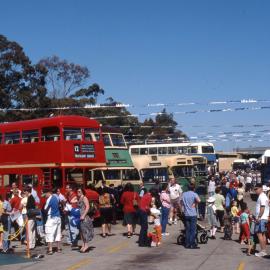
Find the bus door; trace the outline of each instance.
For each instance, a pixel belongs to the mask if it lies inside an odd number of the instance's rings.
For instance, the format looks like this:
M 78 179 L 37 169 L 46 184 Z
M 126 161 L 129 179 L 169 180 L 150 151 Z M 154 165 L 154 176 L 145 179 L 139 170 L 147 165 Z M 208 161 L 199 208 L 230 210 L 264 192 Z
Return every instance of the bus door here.
M 63 184 L 63 173 L 64 175 L 63 169 L 59 168 L 45 168 L 47 169 L 43 169 L 43 176 L 42 187 L 46 189 L 49 188 L 47 189 L 56 188 L 54 187 L 62 189 L 64 187 Z

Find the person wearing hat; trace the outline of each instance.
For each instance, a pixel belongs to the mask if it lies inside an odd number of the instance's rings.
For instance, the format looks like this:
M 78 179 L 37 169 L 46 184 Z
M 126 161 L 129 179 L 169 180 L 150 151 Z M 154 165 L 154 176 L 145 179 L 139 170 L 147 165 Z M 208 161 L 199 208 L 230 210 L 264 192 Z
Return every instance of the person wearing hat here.
M 217 226 L 216 211 L 215 201 L 215 197 L 211 196 L 213 197 L 209 197 L 207 201 L 208 204 L 207 209 L 207 214 L 208 222 L 211 227 L 210 232 L 210 238 L 212 239 L 216 239 L 215 235 L 217 230 Z
M 266 238 L 267 224 L 269 216 L 269 201 L 267 196 L 263 191 L 263 186 L 261 183 L 257 183 L 254 189 L 258 197 L 256 204 L 256 212 L 255 214 L 256 218 L 255 231 L 257 234 L 259 240 L 260 248 L 261 246 L 261 251 L 257 253 L 255 253 L 255 256 L 259 257 L 263 257 L 267 255 L 266 250 Z
M 56 195 L 52 193 L 52 190 L 48 189 L 47 189 L 43 191 L 46 195 L 47 200 L 45 205 L 44 210 L 47 214 L 47 220 L 45 225 L 45 229 L 46 241 L 48 244 L 48 255 L 52 255 L 53 253 L 53 243 L 56 242 L 57 244 L 57 251 L 60 252 L 61 250 L 61 245 L 60 247 L 61 239 L 61 218 L 59 206 L 59 201 Z

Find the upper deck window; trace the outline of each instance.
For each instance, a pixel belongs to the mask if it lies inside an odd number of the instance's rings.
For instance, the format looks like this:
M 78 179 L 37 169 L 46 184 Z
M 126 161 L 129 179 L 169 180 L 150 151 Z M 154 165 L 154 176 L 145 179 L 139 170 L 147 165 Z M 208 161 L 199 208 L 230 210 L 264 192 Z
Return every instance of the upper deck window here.
M 99 129 L 95 128 L 85 128 L 84 131 L 84 140 L 87 141 L 99 141 L 100 139 Z
M 2 144 L 2 133 L 0 133 L 0 144 Z
M 38 130 L 26 130 L 28 131 L 23 131 L 22 134 L 22 143 L 31 143 L 38 142 L 39 138 L 39 134 Z
M 202 146 L 202 153 L 214 153 L 214 148 L 211 146 Z
M 187 148 L 185 147 L 178 147 L 178 154 L 183 154 L 187 153 Z
M 196 146 L 190 146 L 192 147 L 187 147 L 187 153 L 191 154 L 190 153 L 192 154 L 193 153 L 197 154 L 195 153 L 198 153 L 198 147 Z
M 110 136 L 107 134 L 103 134 L 103 141 L 105 146 L 112 146 L 110 139 Z
M 99 133 L 95 133 L 94 135 L 95 141 L 100 141 L 101 139 L 101 134 Z
M 161 155 L 167 155 L 167 147 L 159 147 L 158 150 L 158 154 Z
M 140 155 L 148 155 L 148 148 L 140 148 Z
M 122 147 L 126 147 L 126 144 L 122 134 L 110 134 L 113 145 L 114 146 Z
M 139 155 L 139 148 L 131 148 L 131 155 Z
M 53 127 L 48 127 L 42 128 L 42 141 L 56 141 L 60 140 L 60 131 L 58 127 L 51 126 Z
M 157 155 L 157 147 L 149 147 L 149 154 L 152 155 Z
M 19 144 L 20 142 L 20 132 L 9 132 L 11 133 L 6 133 L 5 136 L 5 144 Z
M 168 153 L 169 155 L 176 154 L 177 154 L 177 147 L 168 147 Z
M 68 141 L 73 140 L 82 140 L 82 132 L 80 128 L 64 128 L 63 130 L 64 136 L 64 140 Z

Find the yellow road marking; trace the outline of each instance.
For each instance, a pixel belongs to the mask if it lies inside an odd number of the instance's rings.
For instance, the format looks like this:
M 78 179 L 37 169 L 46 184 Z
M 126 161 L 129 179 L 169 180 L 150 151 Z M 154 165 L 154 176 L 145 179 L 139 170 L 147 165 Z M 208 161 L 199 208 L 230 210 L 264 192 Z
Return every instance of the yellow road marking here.
M 114 253 L 122 249 L 123 249 L 123 248 L 128 246 L 128 242 L 126 241 L 123 242 L 118 245 L 112 247 L 107 250 L 109 254 L 110 253 Z
M 86 259 L 82 260 L 79 262 L 75 264 L 74 264 L 66 269 L 67 270 L 75 270 L 81 267 L 90 263 L 91 261 L 91 259 Z
M 237 270 L 244 270 L 245 265 L 244 262 L 241 262 L 238 267 Z

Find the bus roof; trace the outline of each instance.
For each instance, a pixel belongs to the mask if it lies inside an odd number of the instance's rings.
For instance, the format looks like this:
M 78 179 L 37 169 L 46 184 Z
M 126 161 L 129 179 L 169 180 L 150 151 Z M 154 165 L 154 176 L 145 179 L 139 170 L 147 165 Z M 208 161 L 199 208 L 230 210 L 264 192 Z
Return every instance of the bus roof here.
M 19 121 L 0 124 L 0 130 L 3 131 L 9 131 L 21 129 L 31 129 L 40 128 L 48 126 L 59 126 L 80 127 L 85 127 L 89 126 L 93 128 L 99 128 L 100 124 L 96 120 L 85 117 L 74 115 L 61 115 L 63 116 L 58 116 L 47 118 L 42 118 L 30 120 Z
M 211 143 L 205 142 L 195 142 L 197 143 L 190 142 L 187 142 L 183 143 L 175 143 L 157 144 L 146 144 L 130 145 L 130 148 L 139 148 L 156 147 L 169 147 L 186 146 L 215 146 Z

